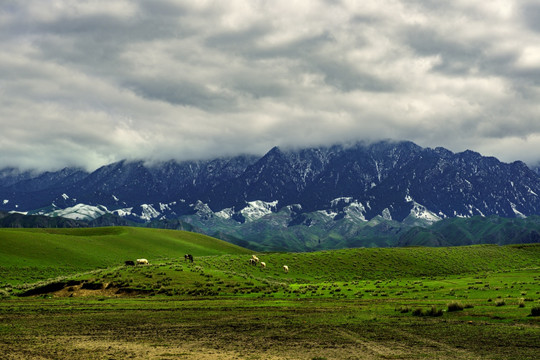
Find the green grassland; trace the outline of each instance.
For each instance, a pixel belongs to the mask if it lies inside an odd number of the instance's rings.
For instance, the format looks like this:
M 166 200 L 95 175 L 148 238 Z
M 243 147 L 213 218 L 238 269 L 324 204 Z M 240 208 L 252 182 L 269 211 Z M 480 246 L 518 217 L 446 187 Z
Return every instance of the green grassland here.
M 16 284 L 25 283 L 122 264 L 127 260 L 134 260 L 138 258 L 146 258 L 156 262 L 160 259 L 182 257 L 186 252 L 196 256 L 225 254 L 246 253 L 247 250 L 223 241 L 199 234 L 181 231 L 127 227 L 105 227 L 103 228 L 54 229 L 0 229 L 0 287 L 4 283 Z
M 256 253 L 266 268 L 248 263 L 253 252 L 192 233 L 144 229 L 104 228 L 69 230 L 21 230 L 16 237 L 1 229 L 0 243 L 10 245 L 0 248 L 1 259 L 14 258 L 2 264 L 3 274 L 0 305 L 0 350 L 9 359 L 75 358 L 94 359 L 126 358 L 185 359 L 536 359 L 540 350 L 540 316 L 534 316 L 540 309 L 540 245 L 481 245 L 441 248 L 410 247 L 406 248 L 364 248 L 306 253 Z M 123 259 L 145 257 L 152 263 L 147 266 L 123 266 Z M 67 272 L 52 271 L 51 259 L 61 259 Z M 195 254 L 195 262 L 186 262 L 182 256 L 187 252 Z M 44 269 L 48 272 L 39 276 L 33 273 Z M 289 272 L 284 272 L 283 265 L 289 266 Z

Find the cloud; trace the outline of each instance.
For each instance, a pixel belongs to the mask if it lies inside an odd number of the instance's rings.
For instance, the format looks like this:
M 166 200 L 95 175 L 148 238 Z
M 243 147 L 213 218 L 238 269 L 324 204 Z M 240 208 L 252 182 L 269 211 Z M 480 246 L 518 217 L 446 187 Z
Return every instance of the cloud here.
M 38 0 L 0 4 L 0 39 L 3 51 L 0 55 L 0 166 L 47 169 L 76 165 L 91 169 L 122 158 L 167 159 L 195 159 L 243 153 L 261 154 L 275 146 L 308 146 L 359 140 L 407 139 L 424 146 L 443 146 L 455 151 L 471 149 L 509 161 L 521 159 L 533 164 L 539 161 L 540 122 L 536 121 L 540 110 L 540 29 L 537 22 L 540 8 L 534 1 L 517 2 L 506 0 L 478 3 L 462 0 L 448 2 L 411 0 L 355 1 L 173 1 L 52 1 L 46 4 Z

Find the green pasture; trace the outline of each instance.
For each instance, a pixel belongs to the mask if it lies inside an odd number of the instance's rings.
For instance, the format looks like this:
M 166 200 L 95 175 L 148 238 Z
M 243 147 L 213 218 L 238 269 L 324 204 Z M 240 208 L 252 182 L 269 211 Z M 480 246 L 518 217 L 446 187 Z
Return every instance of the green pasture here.
M 166 262 L 139 268 L 113 268 L 82 276 L 94 284 L 113 281 L 115 285 L 150 290 L 127 296 L 105 296 L 99 292 L 88 297 L 60 297 L 50 294 L 28 297 L 11 297 L 0 302 L 0 349 L 4 354 L 38 359 L 44 352 L 60 358 L 134 358 L 177 359 L 188 358 L 287 359 L 460 359 L 536 359 L 540 342 L 540 316 L 531 316 L 533 308 L 540 308 L 540 269 L 512 270 L 463 275 L 308 283 L 277 283 L 258 276 L 240 272 L 234 273 L 186 263 Z
M 184 232 L 120 227 L 116 228 L 57 230 L 0 230 L 2 283 L 0 289 L 0 351 L 9 358 L 38 358 L 45 353 L 54 358 L 137 358 L 310 359 L 494 359 L 536 359 L 540 347 L 540 244 L 506 246 L 486 245 L 443 248 L 364 248 L 306 253 L 255 253 L 267 267 L 249 265 L 252 252 L 208 237 Z M 125 266 L 122 261 L 141 257 L 149 258 L 150 266 Z M 194 263 L 184 261 L 183 253 L 194 254 Z
M 247 250 L 223 241 L 203 235 L 189 232 L 168 230 L 127 227 L 105 227 L 100 228 L 66 229 L 0 229 L 0 284 L 17 284 L 30 282 L 123 264 L 125 260 L 134 260 L 138 258 L 145 258 L 152 262 L 168 258 L 181 258 L 186 252 L 196 256 L 226 254 L 239 254 L 248 252 Z

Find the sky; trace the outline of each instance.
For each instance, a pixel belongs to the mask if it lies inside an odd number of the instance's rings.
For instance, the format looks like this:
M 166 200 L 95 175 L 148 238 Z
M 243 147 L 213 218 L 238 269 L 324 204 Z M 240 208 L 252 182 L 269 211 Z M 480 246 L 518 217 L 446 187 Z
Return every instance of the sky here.
M 176 160 L 202 159 L 241 154 L 263 154 L 273 147 L 304 147 L 385 139 L 410 140 L 425 148 L 441 146 L 457 153 L 469 149 L 508 162 L 521 160 L 532 166 L 540 162 L 540 2 L 496 0 L 489 1 L 381 0 L 346 1 L 326 0 L 257 0 L 199 1 L 163 0 L 141 1 L 107 0 L 66 1 L 26 0 L 0 0 L 0 168 L 11 166 L 23 169 L 55 170 L 68 166 L 80 166 L 90 170 L 121 159 Z

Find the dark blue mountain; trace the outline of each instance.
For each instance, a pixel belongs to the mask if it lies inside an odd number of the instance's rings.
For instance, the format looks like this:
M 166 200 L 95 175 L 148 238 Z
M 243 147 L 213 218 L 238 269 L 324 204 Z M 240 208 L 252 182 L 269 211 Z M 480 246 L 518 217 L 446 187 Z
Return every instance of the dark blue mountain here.
M 14 169 L 0 170 L 0 211 L 35 211 L 39 209 L 62 209 L 79 204 L 106 207 L 109 211 L 140 218 L 145 221 L 162 218 L 174 219 L 180 216 L 205 211 L 215 213 L 223 210 L 239 219 L 246 218 L 241 211 L 251 202 L 260 201 L 273 204 L 269 208 L 273 212 L 296 204 L 291 224 L 304 223 L 306 213 L 321 211 L 345 216 L 346 207 L 355 204 L 366 220 L 379 216 L 403 222 L 412 212 L 422 209 L 441 218 L 481 215 L 498 215 L 504 217 L 522 217 L 540 214 L 540 176 L 521 162 L 503 163 L 492 157 L 485 157 L 472 151 L 457 153 L 441 148 L 423 148 L 411 142 L 385 142 L 370 144 L 362 143 L 303 149 L 284 149 L 275 147 L 262 157 L 242 156 L 201 161 L 173 161 L 151 164 L 140 161 L 122 161 L 102 167 L 90 173 L 74 168 L 38 174 L 18 172 Z

